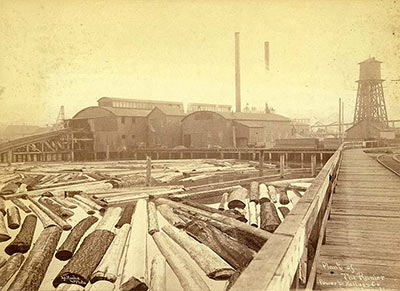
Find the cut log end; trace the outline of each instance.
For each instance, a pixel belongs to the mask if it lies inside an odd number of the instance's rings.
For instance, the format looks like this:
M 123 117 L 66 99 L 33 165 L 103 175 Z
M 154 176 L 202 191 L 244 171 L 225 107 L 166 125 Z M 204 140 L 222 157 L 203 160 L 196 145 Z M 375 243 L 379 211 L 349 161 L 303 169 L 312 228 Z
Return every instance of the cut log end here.
M 228 280 L 235 272 L 233 269 L 229 268 L 225 269 L 221 269 L 209 274 L 208 273 L 208 277 L 214 280 Z
M 228 204 L 228 208 L 231 209 L 237 208 L 244 209 L 245 207 L 245 203 L 241 201 L 235 200 L 234 201 L 230 201 Z
M 11 239 L 11 236 L 8 234 L 1 233 L 0 236 L 0 242 L 3 242 L 8 240 Z
M 77 274 L 69 272 L 67 272 L 62 275 L 63 276 L 58 276 L 54 279 L 53 284 L 53 286 L 57 289 L 59 285 L 64 284 L 72 284 L 79 285 L 83 287 L 85 287 L 87 284 L 87 280 L 81 276 L 80 276 Z
M 120 286 L 120 290 L 123 291 L 144 291 L 148 290 L 148 289 L 147 285 L 143 282 L 136 279 L 137 278 L 132 278 L 132 279 L 126 282 Z
M 73 255 L 74 254 L 70 251 L 66 250 L 60 250 L 56 253 L 55 257 L 60 260 L 63 261 L 69 260 Z

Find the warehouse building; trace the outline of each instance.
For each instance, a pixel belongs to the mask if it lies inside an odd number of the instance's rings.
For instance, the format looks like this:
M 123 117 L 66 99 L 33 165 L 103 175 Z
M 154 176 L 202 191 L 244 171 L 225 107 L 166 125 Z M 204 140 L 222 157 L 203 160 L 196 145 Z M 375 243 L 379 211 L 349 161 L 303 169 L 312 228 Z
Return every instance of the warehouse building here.
M 177 108 L 163 105 L 158 105 L 147 115 L 148 125 L 148 132 L 147 139 L 149 147 L 166 148 L 172 148 L 182 144 L 181 122 L 185 115 L 184 111 Z
M 87 107 L 76 114 L 69 122 L 69 126 L 76 129 L 82 129 L 91 133 L 92 141 L 88 141 L 86 145 L 82 150 L 88 158 L 94 158 L 98 159 L 109 158 L 125 157 L 128 152 L 132 152 L 136 148 L 149 146 L 148 132 L 153 145 L 159 143 L 163 145 L 170 146 L 172 138 L 167 135 L 172 135 L 174 140 L 177 139 L 177 144 L 181 143 L 181 136 L 180 131 L 173 135 L 172 133 L 183 116 L 178 118 L 176 116 L 177 113 L 182 114 L 183 110 L 183 103 L 175 102 L 169 102 L 103 97 L 98 100 L 98 106 Z M 168 126 L 168 130 L 161 131 L 159 125 Z M 148 116 L 151 112 L 151 125 L 149 127 Z M 154 138 L 155 134 L 159 136 L 156 140 Z M 165 144 L 167 139 L 170 140 Z
M 182 127 L 183 145 L 187 147 L 199 148 L 212 147 L 243 147 L 262 146 L 275 140 L 281 138 L 286 138 L 292 136 L 292 125 L 291 120 L 280 115 L 269 113 L 258 113 L 260 114 L 237 112 L 222 112 L 200 111 L 188 114 L 182 121 Z

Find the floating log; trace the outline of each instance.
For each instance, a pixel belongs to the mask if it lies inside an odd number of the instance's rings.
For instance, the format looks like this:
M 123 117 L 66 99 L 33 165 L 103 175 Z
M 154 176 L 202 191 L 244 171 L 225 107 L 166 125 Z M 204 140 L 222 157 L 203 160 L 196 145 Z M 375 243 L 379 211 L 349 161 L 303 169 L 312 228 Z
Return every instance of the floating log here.
M 75 284 L 69 284 L 61 283 L 56 289 L 56 291 L 83 291 L 85 288 L 79 285 Z
M 77 205 L 71 202 L 66 199 L 55 197 L 52 198 L 52 199 L 61 205 L 67 208 L 72 209 L 77 208 Z
M 36 228 L 37 218 L 35 215 L 31 214 L 26 216 L 23 223 L 20 231 L 12 242 L 5 248 L 5 252 L 9 255 L 11 255 L 15 253 L 25 253 L 30 249 L 34 233 Z
M 86 291 L 113 291 L 115 288 L 114 284 L 108 281 L 100 280 L 102 281 L 98 281 L 93 284 L 90 284 L 90 286 L 85 286 L 87 287 L 83 289 Z
M 96 203 L 90 199 L 81 195 L 75 195 L 74 198 L 79 201 L 85 204 L 89 207 L 96 211 L 100 211 L 98 212 L 103 213 L 105 210 L 105 208 L 100 206 Z
M 21 219 L 20 215 L 19 210 L 16 206 L 13 206 L 7 209 L 7 217 L 8 227 L 11 229 L 15 229 L 19 228 Z
M 281 212 L 283 217 L 285 218 L 290 212 L 289 208 L 285 207 L 278 207 L 279 211 Z
M 249 220 L 246 217 L 246 210 L 244 207 L 243 209 L 239 208 L 235 208 L 225 211 L 225 213 L 231 212 L 231 211 L 235 213 L 236 217 L 236 219 L 242 222 L 246 222 L 245 223 Z
M 96 227 L 96 230 L 109 230 L 107 231 L 115 232 L 115 226 L 120 217 L 120 216 L 122 212 L 122 208 L 120 207 L 112 207 L 107 209 L 102 218 Z
M 258 203 L 260 194 L 259 191 L 259 183 L 256 181 L 254 181 L 250 183 L 250 187 L 249 196 L 250 201 L 255 201 L 253 202 Z
M 113 283 L 116 281 L 118 273 L 118 269 L 121 261 L 124 249 L 130 229 L 130 224 L 125 224 L 118 230 L 115 237 L 103 258 L 101 262 L 96 268 L 91 277 L 91 283 L 103 280 L 109 281 Z
M 290 201 L 287 194 L 287 190 L 285 189 L 280 189 L 279 192 L 280 195 L 279 199 L 279 203 L 283 205 L 285 205 L 289 204 Z
M 151 266 L 150 285 L 150 290 L 153 291 L 166 291 L 166 261 L 164 257 L 160 254 L 156 254 L 153 258 Z
M 6 214 L 6 209 L 5 202 L 4 198 L 0 196 L 0 212 L 3 213 L 4 217 Z
M 1 189 L 0 193 L 5 194 L 13 194 L 17 193 L 20 183 L 10 182 L 7 184 L 2 188 Z
M 260 228 L 266 230 L 270 232 L 274 232 L 281 222 L 275 206 L 272 202 L 266 202 L 261 204 L 260 213 Z
M 268 189 L 266 185 L 264 184 L 260 184 L 259 187 L 259 202 L 260 204 L 266 202 L 270 202 L 270 198 Z
M 248 207 L 249 211 L 249 223 L 251 226 L 258 227 L 257 210 L 256 206 L 256 202 L 253 200 L 254 201 L 249 201 Z
M 8 258 L 8 259 L 2 267 L 0 267 L 0 289 L 2 289 L 12 277 L 18 270 L 20 267 L 24 259 L 24 255 L 19 253 L 17 253 Z
M 162 229 L 170 237 L 186 251 L 200 267 L 206 274 L 209 278 L 217 280 L 226 280 L 232 275 L 234 271 L 230 265 L 226 263 L 226 262 L 208 247 L 203 244 L 198 242 L 189 236 L 182 230 L 180 230 L 170 225 L 165 225 Z
M 225 210 L 229 207 L 227 207 L 228 199 L 229 194 L 226 192 L 222 194 L 221 201 L 218 208 L 220 210 Z
M 244 214 L 241 208 L 228 209 L 224 211 L 219 209 L 216 209 L 212 207 L 196 202 L 188 200 L 184 200 L 173 198 L 172 200 L 200 209 L 207 211 L 211 213 L 216 213 L 228 216 L 237 219 L 241 221 L 247 221 L 245 218 L 243 219 Z
M 78 200 L 73 197 L 74 198 L 68 197 L 64 200 L 68 200 L 66 201 L 73 203 L 77 205 L 84 210 L 87 214 L 91 215 L 95 214 L 95 210 L 91 208 L 87 205 Z
M 0 212 L 0 242 L 6 241 L 10 239 L 11 237 L 8 232 L 7 228 L 4 221 L 4 216 L 2 212 Z
M 268 186 L 268 190 L 271 201 L 271 202 L 276 203 L 278 201 L 277 198 L 277 192 L 275 187 L 273 186 Z
M 206 245 L 215 252 L 219 255 L 233 267 L 237 269 L 243 268 L 247 266 L 253 258 L 255 254 L 255 252 L 246 246 L 230 238 L 214 226 L 209 225 L 204 222 L 196 220 L 194 220 L 186 225 L 185 230 L 192 236 L 202 243 Z
M 206 217 L 212 221 L 216 221 L 225 225 L 229 226 L 229 228 L 234 228 L 250 237 L 252 237 L 253 241 L 262 246 L 271 236 L 269 232 L 256 228 L 232 218 L 222 215 L 215 213 L 210 213 L 206 211 L 180 203 L 172 201 L 168 199 L 164 198 L 159 198 L 155 201 L 157 205 L 164 204 L 168 205 L 171 207 L 179 209 L 191 214 L 198 214 L 202 216 Z
M 120 228 L 125 224 L 130 224 L 130 223 L 132 219 L 133 212 L 135 208 L 135 204 L 131 203 L 127 205 L 126 205 L 119 220 L 115 226 L 116 228 Z
M 46 227 L 57 225 L 50 217 L 35 205 L 33 204 L 29 205 L 29 207 L 35 214 L 39 219 L 41 222 L 43 226 L 43 228 L 48 228 Z
M 79 222 L 72 230 L 61 246 L 58 250 L 55 257 L 60 260 L 66 260 L 70 259 L 73 255 L 82 237 L 91 226 L 98 221 L 98 218 L 94 216 L 89 216 Z
M 303 195 L 300 193 L 301 192 L 296 189 L 292 189 L 293 192 L 297 197 L 302 198 Z
M 12 203 L 19 207 L 21 209 L 26 213 L 30 213 L 31 211 L 24 203 L 22 200 L 18 199 L 11 199 Z
M 155 203 L 153 201 L 149 201 L 147 205 L 148 226 L 148 233 L 151 235 L 156 232 L 159 231 L 158 220 L 157 215 L 157 211 Z
M 95 230 L 85 238 L 77 251 L 64 267 L 62 269 L 53 281 L 53 285 L 56 289 L 59 284 L 63 283 L 80 285 L 85 287 L 89 281 L 91 275 L 103 257 L 110 245 L 115 235 L 113 232 L 106 230 Z
M 5 264 L 7 260 L 4 258 L 6 257 L 0 256 L 0 268 Z
M 158 211 L 159 211 L 166 220 L 172 225 L 178 228 L 184 228 L 186 223 L 177 215 L 172 211 L 171 207 L 165 204 L 162 204 L 157 206 Z
M 196 271 L 191 264 L 187 263 L 185 259 L 179 255 L 179 249 L 173 243 L 164 233 L 160 232 L 155 232 L 152 236 L 156 244 L 160 251 L 167 261 L 172 270 L 175 274 L 179 281 L 181 285 L 183 290 L 188 291 L 211 291 L 207 285 Z
M 217 220 L 213 220 L 207 217 L 197 214 L 190 214 L 179 209 L 173 209 L 181 218 L 185 217 L 184 219 L 187 223 L 194 219 L 203 221 L 208 224 L 212 225 L 231 237 L 235 239 L 241 243 L 258 252 L 265 242 L 265 239 L 258 236 L 253 235 L 249 235 L 249 233 L 218 221 Z
M 245 208 L 246 204 L 246 199 L 248 195 L 248 190 L 242 187 L 237 189 L 236 189 L 229 195 L 228 202 L 228 207 L 229 209 L 238 208 Z
M 42 231 L 18 273 L 9 288 L 9 290 L 25 290 L 34 291 L 38 290 L 43 280 L 61 235 L 62 231 L 58 226 L 53 226 L 46 228 Z
M 226 283 L 226 285 L 224 291 L 229 291 L 233 286 L 239 277 L 240 275 L 243 270 L 238 269 L 238 270 L 235 271 L 235 272 Z
M 142 199 L 137 202 L 135 212 L 132 217 L 131 226 L 131 230 L 129 238 L 129 243 L 126 255 L 125 265 L 124 265 L 120 287 L 120 291 L 131 290 L 147 290 L 148 275 L 147 272 L 147 234 L 148 230 L 147 221 L 147 204 L 146 200 Z
M 39 196 L 44 197 L 50 198 L 54 197 L 54 194 L 52 192 L 48 191 L 47 191 L 43 193 Z
M 39 200 L 40 203 L 46 207 L 56 215 L 64 219 L 66 219 L 74 215 L 74 214 L 75 213 L 59 204 L 55 201 L 47 197 L 41 197 Z
M 59 226 L 64 230 L 69 230 L 73 227 L 68 223 L 63 220 L 63 219 L 56 215 L 51 211 L 47 208 L 45 207 L 34 199 L 30 197 L 27 198 L 42 211 L 50 218 Z

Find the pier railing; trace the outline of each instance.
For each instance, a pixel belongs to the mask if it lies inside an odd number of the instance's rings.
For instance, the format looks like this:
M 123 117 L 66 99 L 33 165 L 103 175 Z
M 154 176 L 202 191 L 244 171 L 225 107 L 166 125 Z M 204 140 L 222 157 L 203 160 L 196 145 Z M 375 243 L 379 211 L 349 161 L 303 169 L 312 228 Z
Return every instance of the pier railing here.
M 270 238 L 261 249 L 249 265 L 238 278 L 231 290 L 237 291 L 248 290 L 276 290 L 303 289 L 312 290 L 315 281 L 317 266 L 315 258 L 318 258 L 319 252 L 324 240 L 326 225 L 329 216 L 332 200 L 331 195 L 335 188 L 343 152 L 348 147 L 363 147 L 363 143 L 343 143 L 324 166 L 303 196 Z

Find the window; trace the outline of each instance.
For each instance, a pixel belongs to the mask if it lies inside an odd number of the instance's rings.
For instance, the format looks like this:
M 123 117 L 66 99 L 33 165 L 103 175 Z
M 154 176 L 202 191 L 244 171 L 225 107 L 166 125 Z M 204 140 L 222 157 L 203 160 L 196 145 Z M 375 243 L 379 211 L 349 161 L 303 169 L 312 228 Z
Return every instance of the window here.
M 122 135 L 121 137 L 123 140 L 126 139 L 126 135 Z
M 125 117 L 121 117 L 121 123 L 124 124 L 125 124 Z

